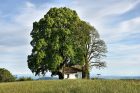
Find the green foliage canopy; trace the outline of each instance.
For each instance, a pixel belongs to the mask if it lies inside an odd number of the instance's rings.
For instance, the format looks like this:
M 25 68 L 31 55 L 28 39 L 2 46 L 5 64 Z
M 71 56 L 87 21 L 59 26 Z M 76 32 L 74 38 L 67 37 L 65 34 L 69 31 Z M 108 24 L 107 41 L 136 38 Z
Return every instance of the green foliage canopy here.
M 38 73 L 39 75 L 41 71 L 43 75 L 44 74 L 48 71 L 54 71 L 59 69 L 57 68 L 61 68 L 61 64 L 62 65 L 69 59 L 74 59 L 75 53 L 74 45 L 78 45 L 73 42 L 77 39 L 72 36 L 75 34 L 75 29 L 77 29 L 77 23 L 78 25 L 81 21 L 78 16 L 76 12 L 73 10 L 71 10 L 68 8 L 63 7 L 65 8 L 51 8 L 45 16 L 44 14 L 44 18 L 40 19 L 40 21 L 38 22 L 34 22 L 33 25 L 33 29 L 31 33 L 32 39 L 31 44 L 33 48 L 32 50 L 32 54 L 28 56 L 28 66 L 31 70 L 31 71 L 37 75 Z M 74 61 L 73 62 L 74 64 Z
M 92 66 L 100 66 L 98 67 L 104 66 L 104 63 L 99 61 L 106 52 L 106 46 L 104 41 L 99 38 L 99 35 L 95 28 L 93 27 L 89 24 L 84 21 L 80 20 L 80 19 L 75 11 L 65 7 L 63 8 L 51 8 L 43 18 L 38 21 L 40 22 L 34 22 L 33 25 L 33 29 L 31 33 L 32 40 L 31 43 L 32 47 L 33 47 L 31 55 L 28 56 L 28 66 L 29 68 L 35 75 L 44 74 L 48 71 L 55 72 L 60 72 L 65 64 L 74 65 L 79 65 L 84 66 L 85 70 L 85 76 L 88 77 L 90 76 L 86 73 L 89 73 L 89 67 Z M 94 60 L 94 62 L 90 62 Z

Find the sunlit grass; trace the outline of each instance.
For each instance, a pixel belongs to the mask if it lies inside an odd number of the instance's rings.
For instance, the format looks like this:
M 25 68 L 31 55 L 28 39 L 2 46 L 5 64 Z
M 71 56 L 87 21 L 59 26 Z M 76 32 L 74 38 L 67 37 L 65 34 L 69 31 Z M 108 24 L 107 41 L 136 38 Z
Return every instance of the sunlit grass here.
M 0 83 L 0 93 L 140 93 L 140 81 L 130 80 L 129 81 L 125 80 L 45 80 L 47 81 L 44 80 L 40 81 L 30 81 L 18 82 L 4 83 Z

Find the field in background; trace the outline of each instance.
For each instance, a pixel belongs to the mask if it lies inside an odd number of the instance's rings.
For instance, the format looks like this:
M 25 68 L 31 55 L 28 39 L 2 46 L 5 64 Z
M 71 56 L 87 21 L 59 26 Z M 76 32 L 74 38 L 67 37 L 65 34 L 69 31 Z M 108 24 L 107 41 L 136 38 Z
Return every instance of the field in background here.
M 42 80 L 38 81 L 30 81 L 18 82 L 4 83 L 0 83 L 0 93 L 140 93 L 140 80 Z

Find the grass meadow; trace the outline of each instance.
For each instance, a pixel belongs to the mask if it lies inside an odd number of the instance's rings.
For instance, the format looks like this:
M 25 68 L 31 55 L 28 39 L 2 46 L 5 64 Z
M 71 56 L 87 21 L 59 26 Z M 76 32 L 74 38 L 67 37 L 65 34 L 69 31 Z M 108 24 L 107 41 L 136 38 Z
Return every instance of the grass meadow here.
M 4 83 L 0 83 L 0 93 L 140 93 L 140 80 L 42 80 L 38 81 L 30 81 L 16 82 Z

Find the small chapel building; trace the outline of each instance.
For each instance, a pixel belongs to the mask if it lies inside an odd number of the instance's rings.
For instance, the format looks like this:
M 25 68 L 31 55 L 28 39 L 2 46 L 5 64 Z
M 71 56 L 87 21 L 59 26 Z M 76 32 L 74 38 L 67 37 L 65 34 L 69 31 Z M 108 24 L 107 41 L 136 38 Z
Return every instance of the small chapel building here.
M 64 79 L 82 79 L 82 70 L 78 68 L 74 67 L 65 67 L 64 70 Z

